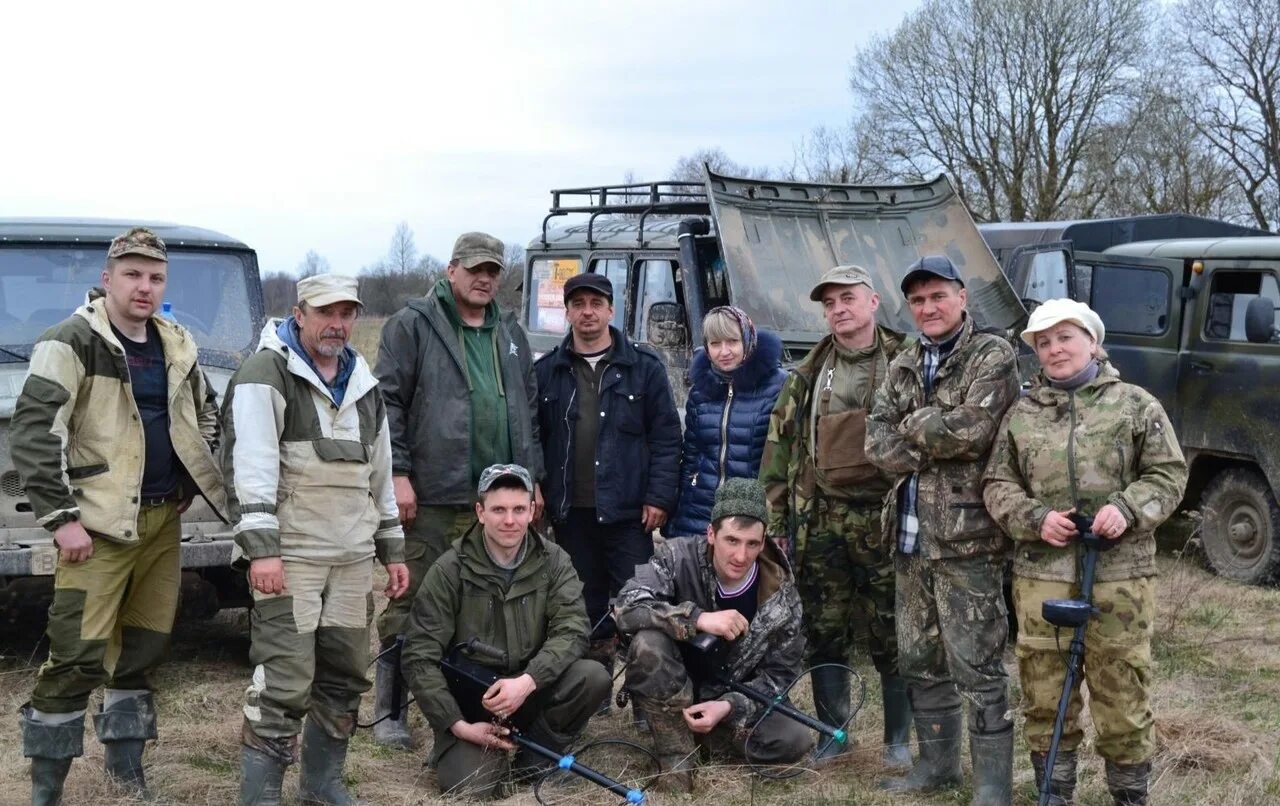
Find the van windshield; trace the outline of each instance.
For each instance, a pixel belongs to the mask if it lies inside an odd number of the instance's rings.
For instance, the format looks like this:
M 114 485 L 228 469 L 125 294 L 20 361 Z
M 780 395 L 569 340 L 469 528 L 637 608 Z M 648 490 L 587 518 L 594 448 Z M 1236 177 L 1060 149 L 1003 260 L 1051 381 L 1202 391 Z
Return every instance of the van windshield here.
M 89 290 L 100 285 L 107 247 L 53 246 L 0 247 L 0 363 L 28 358 L 32 345 L 45 330 L 67 317 L 84 302 Z M 231 252 L 170 249 L 165 301 L 170 303 L 172 317 L 190 331 L 200 348 L 200 362 L 233 369 L 252 350 L 258 336 L 247 283 L 252 265 L 250 255 Z

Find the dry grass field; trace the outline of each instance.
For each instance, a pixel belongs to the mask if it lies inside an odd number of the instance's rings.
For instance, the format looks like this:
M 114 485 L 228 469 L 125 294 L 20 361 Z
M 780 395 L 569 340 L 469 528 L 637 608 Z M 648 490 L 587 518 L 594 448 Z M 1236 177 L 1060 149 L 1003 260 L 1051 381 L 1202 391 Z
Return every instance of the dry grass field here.
M 1280 803 L 1280 590 L 1246 587 L 1212 576 L 1194 558 L 1175 555 L 1160 557 L 1160 611 L 1155 642 L 1157 665 L 1155 702 L 1159 747 L 1151 803 L 1227 806 Z M 148 778 L 162 802 L 178 804 L 228 804 L 236 802 L 242 697 L 250 675 L 247 659 L 247 613 L 227 610 L 210 620 L 178 624 L 171 657 L 157 675 L 160 740 L 147 751 Z M 785 782 L 767 782 L 739 766 L 705 766 L 695 796 L 650 795 L 649 803 L 784 804 L 832 803 L 949 805 L 968 804 L 968 788 L 917 798 L 891 798 L 876 791 L 881 724 L 875 683 L 852 729 L 858 745 L 847 763 L 819 774 L 807 772 Z M 45 649 L 36 618 L 22 630 L 0 634 L 0 710 L 9 715 L 0 735 L 0 804 L 23 804 L 28 800 L 27 765 L 23 758 L 15 711 L 27 698 Z M 374 804 L 429 804 L 441 802 L 431 773 L 422 767 L 431 735 L 420 713 L 414 712 L 411 723 L 421 748 L 413 754 L 387 751 L 372 744 L 364 730 L 353 741 L 346 777 L 360 797 Z M 126 804 L 101 779 L 102 751 L 91 730 L 86 731 L 86 755 L 74 765 L 67 784 L 67 804 Z M 1082 806 L 1109 804 L 1100 762 L 1090 751 L 1087 737 L 1077 801 Z M 641 739 L 631 727 L 629 709 L 593 720 L 584 741 L 609 738 Z M 1015 804 L 1035 803 L 1034 786 L 1024 747 L 1015 756 Z M 555 802 L 592 805 L 618 802 L 601 789 L 557 789 Z M 358 348 L 374 362 L 380 320 L 361 322 L 354 337 Z M 613 773 L 636 766 L 643 760 L 616 755 L 601 759 L 602 771 Z M 1013 652 L 1005 656 L 1013 676 L 1012 702 L 1020 701 Z M 528 788 L 501 803 L 535 804 Z M 809 711 L 807 684 L 797 686 L 797 703 Z M 296 771 L 286 778 L 287 799 L 296 793 Z M 874 672 L 865 661 L 857 667 L 866 679 L 875 680 Z M 371 719 L 371 697 L 366 697 L 361 719 Z

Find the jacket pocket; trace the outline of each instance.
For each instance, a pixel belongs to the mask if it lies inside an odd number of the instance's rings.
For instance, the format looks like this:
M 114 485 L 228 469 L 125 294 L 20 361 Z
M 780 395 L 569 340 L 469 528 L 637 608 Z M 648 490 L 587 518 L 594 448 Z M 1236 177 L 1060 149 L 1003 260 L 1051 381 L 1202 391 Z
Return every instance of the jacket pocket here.
M 319 438 L 312 443 L 317 457 L 322 461 L 329 462 L 352 462 L 365 464 L 369 462 L 369 447 L 359 441 L 324 438 Z
M 110 466 L 106 463 L 98 463 L 96 464 L 87 465 L 76 467 L 69 467 L 66 472 L 69 480 L 80 480 L 107 473 Z
M 642 435 L 646 432 L 644 412 L 645 406 L 645 398 L 643 394 L 618 390 L 614 395 L 615 404 L 613 413 L 617 420 L 617 428 L 622 432 L 635 435 Z
M 865 483 L 879 477 L 878 468 L 867 460 L 865 452 L 866 420 L 867 410 L 858 409 L 819 417 L 817 424 L 817 446 L 815 464 L 829 486 L 849 487 Z

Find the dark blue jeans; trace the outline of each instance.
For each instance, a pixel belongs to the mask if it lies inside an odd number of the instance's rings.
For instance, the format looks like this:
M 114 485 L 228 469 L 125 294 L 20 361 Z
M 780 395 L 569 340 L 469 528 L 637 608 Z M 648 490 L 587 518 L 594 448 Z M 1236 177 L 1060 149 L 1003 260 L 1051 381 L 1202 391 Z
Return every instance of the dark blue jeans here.
M 609 638 L 617 633 L 611 618 L 600 624 L 601 620 L 608 611 L 610 601 L 634 574 L 636 566 L 647 563 L 653 554 L 653 543 L 640 521 L 599 524 L 595 508 L 571 508 L 565 521 L 554 526 L 557 543 L 568 553 L 583 584 L 585 606 L 593 631 L 590 637 L 592 641 Z

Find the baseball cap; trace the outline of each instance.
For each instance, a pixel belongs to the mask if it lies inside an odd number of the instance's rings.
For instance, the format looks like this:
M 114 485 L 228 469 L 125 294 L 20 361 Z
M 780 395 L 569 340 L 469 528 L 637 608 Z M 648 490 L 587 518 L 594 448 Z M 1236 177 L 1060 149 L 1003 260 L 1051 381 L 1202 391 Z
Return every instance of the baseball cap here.
M 751 518 L 766 524 L 768 518 L 765 488 L 756 479 L 736 477 L 727 479 L 717 488 L 710 519 L 713 523 L 725 517 L 737 516 Z
M 944 255 L 926 255 L 909 266 L 901 284 L 901 290 L 905 295 L 910 285 L 919 280 L 937 278 L 956 281 L 964 287 L 964 281 L 954 263 Z
M 297 301 L 318 308 L 338 302 L 349 301 L 362 305 L 357 293 L 359 284 L 356 277 L 327 273 L 309 276 L 297 282 Z
M 450 262 L 457 261 L 465 268 L 470 269 L 487 262 L 494 263 L 503 268 L 505 262 L 505 252 L 503 243 L 497 238 L 482 232 L 470 232 L 460 235 L 456 240 Z
M 874 287 L 869 273 L 864 267 L 850 264 L 836 266 L 828 270 L 813 287 L 809 295 L 811 300 L 817 302 L 821 301 L 824 286 L 831 284 L 842 285 L 865 285 L 874 291 Z
M 144 227 L 134 227 L 113 239 L 108 249 L 107 258 L 113 259 L 132 254 L 167 262 L 167 249 L 165 243 L 152 231 Z
M 1037 307 L 1030 316 L 1026 327 L 1020 334 L 1023 341 L 1034 348 L 1034 338 L 1036 334 L 1062 322 L 1072 322 L 1087 331 L 1101 345 L 1105 336 L 1105 327 L 1101 319 L 1088 305 L 1074 300 L 1062 298 L 1048 300 Z
M 534 490 L 534 485 L 528 470 L 522 466 L 514 464 L 496 464 L 485 468 L 480 475 L 477 490 L 480 494 L 487 492 L 494 483 L 500 479 L 508 477 L 515 477 L 531 494 Z
M 569 300 L 573 293 L 580 290 L 588 290 L 606 297 L 612 304 L 613 298 L 613 290 L 611 281 L 604 275 L 596 273 L 581 273 L 570 278 L 564 283 L 563 294 L 565 302 Z

